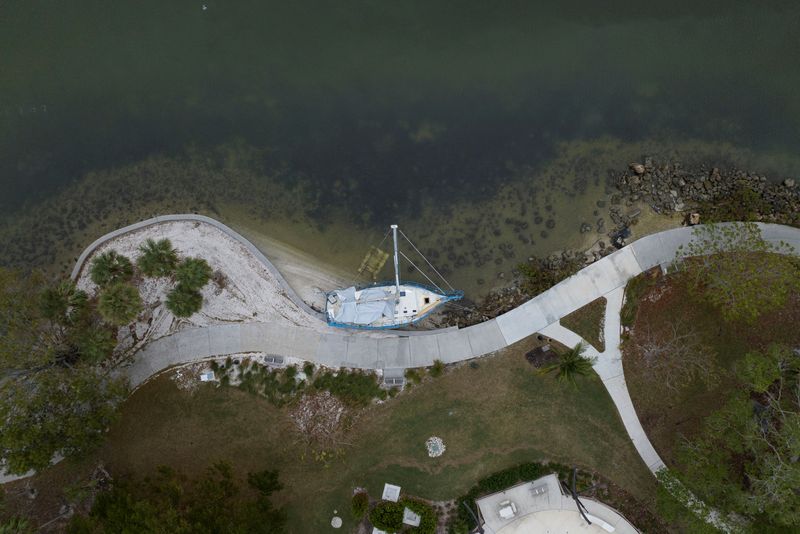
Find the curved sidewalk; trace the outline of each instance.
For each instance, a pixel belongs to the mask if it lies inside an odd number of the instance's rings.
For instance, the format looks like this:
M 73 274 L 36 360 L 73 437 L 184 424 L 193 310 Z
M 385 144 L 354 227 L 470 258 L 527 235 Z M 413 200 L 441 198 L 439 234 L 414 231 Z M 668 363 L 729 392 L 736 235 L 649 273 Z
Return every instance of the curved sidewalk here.
M 679 248 L 691 242 L 692 228 L 679 228 L 646 236 L 588 266 L 553 287 L 516 308 L 496 318 L 467 328 L 432 331 L 424 335 L 413 335 L 409 332 L 386 331 L 379 337 L 366 332 L 345 330 L 322 334 L 312 329 L 273 323 L 257 322 L 215 325 L 184 330 L 152 342 L 140 352 L 130 370 L 132 385 L 137 386 L 149 376 L 172 365 L 213 356 L 241 352 L 263 352 L 295 357 L 334 367 L 340 366 L 367 369 L 387 369 L 429 366 L 436 360 L 451 363 L 475 358 L 497 351 L 545 329 L 567 315 L 598 298 L 624 287 L 629 279 L 653 267 L 672 262 Z M 771 242 L 785 241 L 800 251 L 800 229 L 777 225 L 760 225 L 764 239 Z M 274 270 L 260 251 L 258 256 Z

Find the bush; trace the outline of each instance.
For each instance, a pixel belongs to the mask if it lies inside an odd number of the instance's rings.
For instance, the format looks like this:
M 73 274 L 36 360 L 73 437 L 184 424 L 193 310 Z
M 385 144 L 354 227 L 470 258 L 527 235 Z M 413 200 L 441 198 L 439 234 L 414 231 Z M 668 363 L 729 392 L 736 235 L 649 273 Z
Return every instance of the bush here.
M 104 319 L 111 324 L 119 326 L 129 323 L 136 319 L 143 307 L 141 298 L 138 289 L 128 284 L 118 282 L 104 289 L 100 294 L 98 302 L 98 310 Z
M 90 275 L 91 280 L 96 284 L 102 288 L 118 283 L 129 281 L 133 276 L 133 265 L 129 259 L 113 250 L 110 250 L 99 255 L 92 260 Z
M 179 284 L 184 286 L 189 289 L 197 291 L 207 284 L 213 273 L 212 269 L 204 259 L 200 258 L 185 258 L 178 266 L 176 270 L 176 278 Z
M 430 370 L 430 376 L 436 378 L 442 375 L 444 371 L 445 365 L 443 361 L 436 359 L 438 360 L 434 360 L 434 363 Z
M 352 499 L 352 513 L 354 518 L 358 520 L 363 519 L 366 515 L 369 509 L 369 499 L 367 493 L 363 492 L 359 492 L 354 495 Z
M 369 512 L 369 519 L 371 524 L 379 529 L 389 532 L 396 532 L 403 528 L 402 518 L 405 506 L 401 502 L 381 501 Z
M 315 366 L 314 363 L 310 362 L 306 362 L 303 367 L 303 371 L 306 375 L 309 380 L 309 382 L 313 375 L 315 370 Z
M 407 507 L 412 511 L 421 517 L 420 526 L 411 528 L 410 531 L 412 532 L 424 534 L 435 534 L 438 521 L 437 513 L 431 506 L 426 503 L 420 501 L 409 499 L 401 499 L 400 503 L 403 507 Z
M 168 239 L 162 239 L 158 241 L 151 239 L 147 239 L 145 243 L 138 248 L 142 253 L 137 261 L 137 265 L 144 275 L 151 277 L 158 277 L 169 276 L 174 273 L 178 263 L 178 255 L 176 250 Z
M 169 310 L 177 317 L 189 317 L 201 309 L 203 302 L 203 297 L 198 291 L 190 289 L 180 282 L 167 296 L 166 305 Z
M 422 381 L 424 370 L 408 368 L 404 373 L 405 379 L 409 382 L 413 384 L 418 384 Z
M 365 373 L 357 371 L 349 372 L 342 370 L 336 376 L 330 371 L 324 372 L 315 379 L 313 385 L 317 390 L 326 390 L 349 404 L 364 406 L 368 404 L 375 398 L 385 399 L 387 395 L 386 391 L 380 388 L 376 376 L 372 373 Z
M 624 326 L 632 326 L 636 318 L 640 301 L 647 290 L 653 283 L 655 279 L 646 273 L 643 273 L 630 279 L 625 288 L 625 292 L 624 303 L 620 313 L 621 323 Z

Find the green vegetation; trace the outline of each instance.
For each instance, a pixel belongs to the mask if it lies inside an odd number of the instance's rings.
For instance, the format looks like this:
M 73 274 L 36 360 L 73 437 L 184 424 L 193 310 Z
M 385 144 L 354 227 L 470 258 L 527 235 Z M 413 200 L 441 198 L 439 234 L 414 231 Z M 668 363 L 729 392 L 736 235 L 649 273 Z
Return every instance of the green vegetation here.
M 641 274 L 634 277 L 629 280 L 625 288 L 625 296 L 623 306 L 620 313 L 620 319 L 623 326 L 631 327 L 634 324 L 642 297 L 657 279 L 659 270 L 658 268 Z
M 476 480 L 519 463 L 546 459 L 572 463 L 599 472 L 645 502 L 655 496 L 655 482 L 634 449 L 600 380 L 593 374 L 578 378 L 579 389 L 561 387 L 553 377 L 534 375 L 523 356 L 535 342 L 526 340 L 495 356 L 481 359 L 478 369 L 458 365 L 434 381 L 429 381 L 384 404 L 370 404 L 353 412 L 338 442 L 336 456 L 322 463 L 307 448 L 292 419 L 294 403 L 273 407 L 264 399 L 236 388 L 202 385 L 192 393 L 179 390 L 169 376 L 158 377 L 141 387 L 124 405 L 123 419 L 112 427 L 104 447 L 81 464 L 90 474 L 101 457 L 112 473 L 151 473 L 164 462 L 194 478 L 209 464 L 221 458 L 235 460 L 237 473 L 260 469 L 265 465 L 281 465 L 281 477 L 287 489 L 282 495 L 293 532 L 320 532 L 329 528 L 332 510 L 339 510 L 344 521 L 343 533 L 354 525 L 350 510 L 354 486 L 378 495 L 387 480 L 400 485 L 408 494 L 431 500 L 448 500 L 469 490 Z M 34 479 L 39 488 L 59 487 L 59 480 L 77 464 L 64 462 Z M 448 450 L 441 458 L 429 458 L 423 443 L 433 435 L 443 438 Z
M 429 373 L 431 377 L 436 378 L 442 375 L 445 369 L 445 365 L 443 361 L 436 359 L 433 364 L 431 368 Z
M 564 317 L 560 321 L 561 325 L 571 330 L 580 336 L 600 352 L 605 351 L 605 345 L 603 339 L 603 329 L 606 304 L 606 298 L 600 297 L 583 307 Z
M 399 532 L 404 526 L 402 522 L 404 506 L 401 502 L 381 501 L 369 511 L 369 519 L 371 524 L 381 530 L 388 532 Z
M 775 245 L 768 243 L 762 238 L 760 228 L 754 223 L 732 223 L 724 225 L 716 224 L 695 227 L 693 241 L 685 248 L 680 248 L 677 253 L 679 258 L 686 255 L 693 257 L 681 264 L 692 280 L 696 293 L 715 304 L 723 318 L 730 321 L 745 321 L 753 323 L 766 311 L 783 306 L 792 292 L 800 291 L 800 260 L 790 255 L 793 249 L 784 243 Z
M 375 505 L 369 513 L 370 524 L 380 529 L 389 532 L 403 532 L 427 534 L 435 534 L 438 517 L 432 507 L 421 501 L 402 497 L 398 502 L 381 501 Z M 406 507 L 419 515 L 421 520 L 419 527 L 413 527 L 402 524 L 403 512 Z
M 404 377 L 409 384 L 420 384 L 424 378 L 425 372 L 425 368 L 407 368 L 404 373 Z
M 745 516 L 761 524 L 768 522 L 781 527 L 800 528 L 800 500 L 797 496 L 797 489 L 800 485 L 800 394 L 800 361 L 790 348 L 780 345 L 773 345 L 764 351 L 749 353 L 737 368 L 737 377 L 744 387 L 737 388 L 723 406 L 707 418 L 701 435 L 684 442 L 679 452 L 680 471 L 677 476 L 710 506 Z
M 70 280 L 63 280 L 51 286 L 45 288 L 40 295 L 40 303 L 42 315 L 45 319 L 49 320 L 55 323 L 65 325 L 72 324 L 81 319 L 82 312 L 87 309 L 88 296 L 85 292 L 76 288 L 75 283 Z
M 14 517 L 4 521 L 0 521 L 0 534 L 32 534 L 34 530 L 25 518 Z
M 98 311 L 107 322 L 113 325 L 121 326 L 134 321 L 143 308 L 141 297 L 137 288 L 126 283 L 118 282 L 104 288 L 101 292 L 98 299 Z
M 754 323 L 721 321 L 717 307 L 699 293 L 686 273 L 679 271 L 668 276 L 648 280 L 648 290 L 642 294 L 636 319 L 623 345 L 623 362 L 627 384 L 638 414 L 653 444 L 668 465 L 675 465 L 675 449 L 680 435 L 690 439 L 702 432 L 705 418 L 720 407 L 742 386 L 736 376 L 736 369 L 741 366 L 746 354 L 762 351 L 775 342 L 795 347 L 800 345 L 800 331 L 796 326 L 800 318 L 800 294 L 793 294 L 784 306 L 764 312 L 761 319 Z
M 177 267 L 175 276 L 179 286 L 181 285 L 186 289 L 194 291 L 200 290 L 210 279 L 213 274 L 212 269 L 204 259 L 200 258 L 186 258 Z
M 555 372 L 557 381 L 565 381 L 575 386 L 577 386 L 576 377 L 588 375 L 592 372 L 592 366 L 595 360 L 584 356 L 585 347 L 583 343 L 580 343 L 573 348 L 569 349 L 559 356 L 558 361 L 550 365 L 543 368 L 543 373 L 550 373 Z
M 150 277 L 163 277 L 172 275 L 175 271 L 178 265 L 178 255 L 176 250 L 168 239 L 163 239 L 156 241 L 152 239 L 147 239 L 145 243 L 139 247 L 142 254 L 137 261 L 137 265 L 143 274 Z
M 383 399 L 387 398 L 387 391 L 381 388 L 374 373 L 355 370 L 351 372 L 340 371 L 336 373 L 330 371 L 326 371 L 317 376 L 313 383 L 314 388 L 321 390 L 326 390 L 346 403 L 357 406 L 367 406 L 374 398 Z
M 369 509 L 369 498 L 367 492 L 359 492 L 354 495 L 352 499 L 351 511 L 354 519 L 359 520 L 363 519 L 366 515 Z
M 710 512 L 708 506 L 697 499 L 679 480 L 673 471 L 666 469 L 662 469 L 656 475 L 659 482 L 656 499 L 658 512 L 664 520 L 669 522 L 678 532 L 690 532 L 694 534 L 718 534 L 720 531 L 706 521 Z
M 177 317 L 189 317 L 201 310 L 203 302 L 203 297 L 201 293 L 195 290 L 190 289 L 182 283 L 180 283 L 168 293 L 166 303 L 167 308 Z
M 265 398 L 276 406 L 282 406 L 295 399 L 296 395 L 304 390 L 305 382 L 298 382 L 296 378 L 297 370 L 293 365 L 282 369 L 277 369 L 255 363 L 246 359 L 237 366 L 229 356 L 223 366 L 214 361 L 211 362 L 211 368 L 219 376 L 222 385 L 229 385 L 232 378 L 238 377 L 239 381 L 238 388 L 251 394 Z
M 130 281 L 133 276 L 133 266 L 130 259 L 112 250 L 100 254 L 92 260 L 90 270 L 90 276 L 92 281 L 102 288 L 115 284 Z
M 116 417 L 117 407 L 126 394 L 123 381 L 109 377 L 108 368 L 101 371 L 95 364 L 109 361 L 113 347 L 113 333 L 102 325 L 90 301 L 82 297 L 68 281 L 49 286 L 37 273 L 27 276 L 0 268 L 0 332 L 0 372 L 13 378 L 0 382 L 0 457 L 6 459 L 8 470 L 13 473 L 23 473 L 31 469 L 44 469 L 56 453 L 69 457 L 77 456 L 100 444 L 106 430 Z
M 282 487 L 275 471 L 264 471 L 248 474 L 247 480 L 250 490 L 256 493 L 255 498 L 244 498 L 238 482 L 234 477 L 232 468 L 229 463 L 219 462 L 208 469 L 203 477 L 195 481 L 188 481 L 173 469 L 162 466 L 154 478 L 141 481 L 127 480 L 115 484 L 113 489 L 99 495 L 89 515 L 77 515 L 72 518 L 67 529 L 68 534 L 117 533 L 160 533 L 167 532 L 176 534 L 251 533 L 272 533 L 282 531 L 286 525 L 286 514 L 283 509 L 274 507 L 269 497 Z
M 710 223 L 715 223 L 727 221 L 738 221 L 753 222 L 761 220 L 763 214 L 770 213 L 773 209 L 763 195 L 749 187 L 745 181 L 739 181 L 734 192 L 726 198 L 714 198 L 713 202 L 703 203 L 699 208 L 706 221 Z
M 579 269 L 583 267 L 583 261 L 579 258 L 575 258 L 571 260 L 564 260 L 557 266 L 550 266 L 543 260 L 536 259 L 532 262 L 521 263 L 517 265 L 517 269 L 520 273 L 522 277 L 521 289 L 529 296 L 535 296 L 549 289 L 561 281 L 576 273 Z

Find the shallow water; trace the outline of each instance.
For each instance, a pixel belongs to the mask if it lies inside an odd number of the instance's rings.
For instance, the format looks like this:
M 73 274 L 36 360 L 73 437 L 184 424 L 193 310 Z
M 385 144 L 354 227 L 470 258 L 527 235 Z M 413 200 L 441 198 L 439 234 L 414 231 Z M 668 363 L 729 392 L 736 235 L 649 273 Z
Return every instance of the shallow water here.
M 494 284 L 520 260 L 600 238 L 578 233 L 579 224 L 603 217 L 595 202 L 606 196 L 607 174 L 648 153 L 747 165 L 774 178 L 798 174 L 800 165 L 792 150 L 800 143 L 800 32 L 795 31 L 800 9 L 796 3 L 669 2 L 649 6 L 644 2 L 508 2 L 501 9 L 487 2 L 237 2 L 155 2 L 4 2 L 0 8 L 0 196 L 2 262 L 44 265 L 64 260 L 103 227 L 158 211 L 192 208 L 225 218 L 242 213 L 306 249 L 349 269 L 357 266 L 361 246 L 389 222 L 398 222 L 426 249 L 434 250 L 457 284 L 477 293 Z M 24 222 L 39 209 L 54 216 L 47 243 L 25 246 Z M 196 157 L 207 158 L 196 186 L 185 175 L 198 172 Z M 49 197 L 60 202 L 35 207 Z M 247 149 L 218 150 L 223 145 Z

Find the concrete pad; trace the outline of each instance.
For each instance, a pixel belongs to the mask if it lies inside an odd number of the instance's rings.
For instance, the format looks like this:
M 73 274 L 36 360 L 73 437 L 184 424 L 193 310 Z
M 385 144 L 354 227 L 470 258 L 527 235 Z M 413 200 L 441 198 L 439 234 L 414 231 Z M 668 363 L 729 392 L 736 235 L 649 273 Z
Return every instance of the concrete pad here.
M 400 367 L 405 368 L 410 366 L 411 359 L 410 354 L 410 342 L 409 338 L 383 338 L 378 341 L 378 360 L 383 362 L 383 367 L 388 368 L 395 368 Z
M 321 364 L 333 367 L 340 367 L 347 359 L 347 345 L 346 336 L 334 334 L 324 334 L 320 337 L 316 355 L 314 360 Z
M 474 356 L 480 356 L 488 354 L 506 347 L 506 341 L 501 332 L 497 321 L 493 319 L 464 329 L 468 336 L 469 341 Z
M 242 352 L 242 348 L 240 334 L 240 324 L 228 324 L 226 325 L 217 325 L 209 327 L 209 345 L 211 354 L 232 354 Z
M 435 359 L 441 359 L 441 356 L 438 341 L 438 336 L 415 336 L 407 338 L 409 345 L 410 360 L 409 367 L 418 367 L 431 365 Z
M 559 319 L 543 309 L 544 300 L 535 298 L 510 311 L 499 316 L 495 320 L 504 338 L 507 345 L 515 343 L 531 335 Z
M 357 336 L 347 336 L 347 347 L 346 360 L 349 366 L 367 369 L 373 369 L 377 367 L 383 368 L 384 364 L 378 361 L 378 339 L 374 338 Z
M 296 328 L 293 340 L 293 345 L 289 355 L 298 358 L 306 360 L 313 360 L 316 356 L 320 342 L 321 334 L 313 329 L 307 328 Z
M 195 328 L 181 331 L 178 338 L 178 351 L 182 359 L 189 360 L 193 359 L 198 356 L 205 357 L 212 355 L 209 339 L 209 328 Z
M 600 296 L 599 290 L 592 282 L 590 278 L 579 273 L 558 284 L 546 292 L 547 302 L 551 304 L 557 316 L 560 318 L 582 307 L 590 302 Z
M 244 352 L 254 352 L 265 351 L 267 335 L 267 323 L 251 322 L 253 323 L 244 323 L 240 325 L 240 338 L 241 350 Z
M 298 327 L 284 325 L 276 323 L 266 323 L 263 332 L 263 337 L 260 343 L 261 348 L 260 351 L 272 354 L 287 356 L 292 356 L 295 349 L 295 341 L 298 336 Z
M 474 357 L 475 355 L 470 345 L 468 335 L 465 330 L 458 330 L 454 332 L 449 332 L 437 337 L 439 348 L 440 359 L 445 363 L 452 363 Z M 420 364 L 427 366 L 432 365 L 433 361 Z

